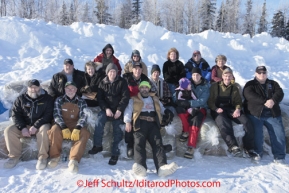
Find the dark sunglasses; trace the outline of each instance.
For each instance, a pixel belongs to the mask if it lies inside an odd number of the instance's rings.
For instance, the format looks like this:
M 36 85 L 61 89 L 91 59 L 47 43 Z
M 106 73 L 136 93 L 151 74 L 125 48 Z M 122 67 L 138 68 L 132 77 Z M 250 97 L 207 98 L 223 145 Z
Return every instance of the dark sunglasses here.
M 193 54 L 193 57 L 195 57 L 199 55 L 200 54 Z
M 139 55 L 133 55 L 133 57 L 139 57 Z
M 256 72 L 260 75 L 261 74 L 266 74 L 266 72 Z

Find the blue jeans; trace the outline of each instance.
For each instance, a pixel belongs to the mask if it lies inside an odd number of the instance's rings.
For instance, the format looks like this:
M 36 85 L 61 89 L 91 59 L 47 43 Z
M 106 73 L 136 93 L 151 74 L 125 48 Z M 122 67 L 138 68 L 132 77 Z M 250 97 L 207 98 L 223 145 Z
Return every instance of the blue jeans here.
M 167 83 L 170 91 L 172 95 L 172 97 L 175 92 L 176 87 L 175 84 Z
M 94 146 L 99 147 L 103 146 L 102 145 L 102 141 L 104 132 L 104 127 L 107 120 L 106 112 L 104 111 L 100 111 L 98 114 L 98 118 L 96 122 L 94 136 Z M 120 126 L 122 123 L 121 119 L 114 119 L 112 120 L 113 132 L 113 142 L 112 146 L 111 153 L 113 156 L 118 156 L 120 155 L 120 151 L 118 147 L 119 143 L 122 139 L 123 137 L 123 133 L 120 127 Z
M 283 125 L 281 116 L 275 118 L 271 117 L 260 117 L 260 118 L 250 115 L 248 115 L 254 126 L 255 132 L 255 150 L 261 157 L 263 154 L 263 141 L 264 143 L 263 134 L 263 125 L 267 128 L 269 135 L 271 144 L 272 152 L 274 156 L 274 159 L 278 160 L 279 159 L 285 159 L 286 151 L 286 144 L 284 127 Z

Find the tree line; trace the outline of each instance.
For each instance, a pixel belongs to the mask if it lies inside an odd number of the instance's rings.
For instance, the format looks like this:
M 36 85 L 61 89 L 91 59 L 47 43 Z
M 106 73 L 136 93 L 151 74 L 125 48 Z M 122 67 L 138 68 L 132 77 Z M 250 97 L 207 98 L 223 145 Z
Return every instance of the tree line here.
M 221 32 L 227 32 L 243 34 L 248 34 L 252 37 L 263 32 L 268 32 L 274 37 L 282 37 L 289 40 L 289 5 L 285 5 L 274 13 L 272 18 L 269 22 L 268 15 L 268 9 L 266 6 L 266 0 L 260 8 L 253 5 L 253 0 L 246 0 L 245 5 L 245 12 L 241 13 L 241 0 L 222 0 L 221 4 L 217 8 L 216 0 L 176 0 L 172 1 L 160 0 L 61 0 L 1 0 L 0 17 L 9 16 L 16 16 L 29 19 L 40 19 L 62 25 L 69 25 L 75 22 L 87 22 L 118 26 L 127 29 L 143 20 L 151 22 L 155 25 L 164 27 L 170 31 L 186 34 L 197 33 L 207 30 L 213 30 Z

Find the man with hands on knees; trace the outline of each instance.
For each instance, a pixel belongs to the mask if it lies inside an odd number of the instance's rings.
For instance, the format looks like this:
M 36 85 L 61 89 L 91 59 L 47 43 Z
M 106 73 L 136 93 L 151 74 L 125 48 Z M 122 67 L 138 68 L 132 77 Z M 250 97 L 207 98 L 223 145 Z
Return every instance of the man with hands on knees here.
M 9 158 L 8 161 L 4 164 L 4 168 L 12 168 L 16 166 L 19 161 L 21 156 L 22 146 L 20 138 L 26 137 L 30 137 L 35 134 L 37 139 L 38 157 L 38 161 L 36 165 L 36 169 L 41 170 L 46 168 L 48 155 L 49 146 L 49 142 L 47 132 L 51 126 L 50 124 L 52 120 L 53 108 L 53 99 L 46 91 L 42 89 L 38 80 L 33 79 L 28 81 L 28 85 L 27 92 L 17 97 L 12 108 L 12 119 L 14 124 L 10 126 L 5 129 L 4 134 L 6 144 L 9 154 L 8 153 Z
M 254 161 L 258 156 L 254 149 L 254 128 L 251 122 L 243 112 L 242 110 L 242 99 L 239 93 L 239 90 L 235 84 L 230 81 L 233 79 L 233 72 L 230 68 L 226 68 L 222 74 L 222 81 L 212 84 L 210 91 L 210 95 L 208 101 L 208 105 L 211 111 L 211 115 L 219 129 L 222 137 L 227 145 L 229 149 L 227 150 L 234 156 L 241 156 L 242 152 L 238 145 L 237 141 L 234 135 L 232 121 L 238 124 L 242 124 L 245 132 L 243 139 L 243 145 L 246 155 Z
M 69 139 L 73 141 L 72 146 L 70 152 L 68 168 L 70 172 L 74 173 L 78 173 L 78 164 L 80 161 L 85 149 L 88 138 L 89 140 L 90 133 L 84 126 L 86 123 L 86 116 L 84 110 L 87 106 L 85 100 L 80 97 L 76 95 L 77 89 L 75 82 L 67 82 L 65 85 L 65 95 L 58 97 L 55 102 L 53 115 L 55 123 L 52 127 L 48 132 L 50 147 L 49 153 L 51 159 L 48 164 L 48 167 L 52 168 L 56 167 L 60 159 L 60 155 L 62 150 L 62 145 L 63 139 Z
M 106 68 L 106 76 L 100 83 L 98 90 L 97 99 L 99 103 L 101 110 L 98 114 L 97 123 L 96 121 L 94 136 L 94 145 L 92 149 L 87 153 L 92 154 L 97 154 L 103 150 L 102 143 L 103 136 L 105 123 L 108 121 L 112 121 L 113 131 L 113 142 L 111 152 L 111 157 L 108 164 L 112 165 L 116 165 L 118 158 L 120 154 L 120 150 L 118 146 L 123 137 L 123 132 L 120 127 L 122 123 L 123 113 L 129 101 L 129 91 L 128 86 L 126 80 L 118 75 L 118 69 L 116 65 L 110 62 Z

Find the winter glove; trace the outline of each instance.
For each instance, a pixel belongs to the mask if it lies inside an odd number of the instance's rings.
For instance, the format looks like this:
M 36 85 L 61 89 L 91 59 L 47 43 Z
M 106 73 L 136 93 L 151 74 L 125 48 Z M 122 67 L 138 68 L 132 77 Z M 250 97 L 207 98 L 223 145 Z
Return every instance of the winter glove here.
M 164 114 L 162 118 L 161 127 L 167 126 L 168 125 L 172 122 L 174 115 L 172 111 L 168 109 L 165 109 Z
M 23 128 L 21 131 L 22 135 L 25 137 L 31 137 L 28 129 L 27 128 Z
M 190 104 L 188 100 L 178 100 L 177 102 L 177 106 L 182 107 L 186 109 L 190 108 Z
M 80 130 L 78 129 L 73 129 L 71 136 L 71 140 L 76 141 L 78 141 L 80 137 Z
M 64 129 L 62 130 L 63 138 L 64 139 L 70 139 L 71 137 L 71 130 L 70 132 L 69 128 Z

